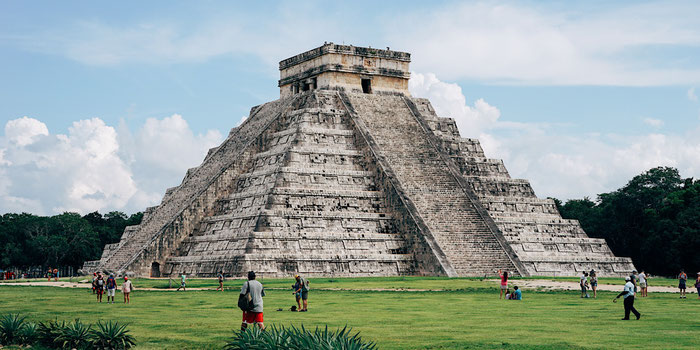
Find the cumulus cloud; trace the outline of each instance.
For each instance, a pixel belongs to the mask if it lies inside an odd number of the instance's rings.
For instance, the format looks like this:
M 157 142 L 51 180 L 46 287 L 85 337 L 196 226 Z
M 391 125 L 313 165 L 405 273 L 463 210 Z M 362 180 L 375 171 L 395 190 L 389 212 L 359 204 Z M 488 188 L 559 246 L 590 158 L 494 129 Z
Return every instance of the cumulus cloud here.
M 218 144 L 222 136 L 216 131 L 211 131 L 204 135 L 194 135 L 182 117 L 178 115 L 162 119 L 149 119 L 133 136 L 123 124 L 118 130 L 97 118 L 76 121 L 70 126 L 67 134 L 50 134 L 45 124 L 37 119 L 26 117 L 8 121 L 5 126 L 5 135 L 0 138 L 0 207 L 3 212 L 18 212 L 23 211 L 46 215 L 67 211 L 84 213 L 96 210 L 121 210 L 131 212 L 142 210 L 147 206 L 157 204 L 166 187 L 177 185 L 188 167 L 198 165 L 209 147 Z
M 614 190 L 622 186 L 632 177 L 650 168 L 660 166 L 672 166 L 678 168 L 684 177 L 700 177 L 700 122 L 682 134 L 666 134 L 656 133 L 629 135 L 590 133 L 586 134 L 572 134 L 558 124 L 511 123 L 500 116 L 497 108 L 482 100 L 489 108 L 479 108 L 476 102 L 473 107 L 466 103 L 467 99 L 455 84 L 442 82 L 433 74 L 421 74 L 415 73 L 409 85 L 411 94 L 416 97 L 426 97 L 430 99 L 438 115 L 455 117 L 462 137 L 478 137 L 487 157 L 503 159 L 512 177 L 528 179 L 539 197 L 551 196 L 562 199 L 580 198 Z M 654 126 L 663 126 L 662 121 L 648 118 L 644 122 Z
M 649 118 L 644 118 L 643 120 L 644 124 L 657 128 L 663 126 L 664 124 L 664 122 L 663 121 L 659 119 Z
M 696 94 L 695 93 L 695 89 L 696 88 L 692 87 L 687 91 L 687 96 L 690 101 L 698 101 L 698 98 Z

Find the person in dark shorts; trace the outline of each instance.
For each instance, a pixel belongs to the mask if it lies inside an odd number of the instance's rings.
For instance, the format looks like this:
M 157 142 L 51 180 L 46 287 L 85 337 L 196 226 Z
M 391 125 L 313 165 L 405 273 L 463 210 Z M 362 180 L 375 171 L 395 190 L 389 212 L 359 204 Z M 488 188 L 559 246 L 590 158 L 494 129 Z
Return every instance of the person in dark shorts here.
M 98 273 L 97 279 L 96 279 L 95 283 L 96 287 L 97 301 L 101 303 L 102 301 L 103 294 L 105 285 L 105 281 L 101 273 Z
M 222 270 L 218 275 L 218 279 L 219 287 L 217 289 L 218 292 L 219 290 L 223 292 L 224 291 L 223 284 L 224 279 L 223 272 Z
M 597 298 L 597 288 L 598 280 L 596 271 L 593 269 L 592 269 L 589 274 L 590 278 L 590 285 L 593 291 L 594 297 L 595 298 Z
M 303 307 L 298 311 L 302 312 L 307 312 L 308 310 L 308 297 L 309 285 L 309 281 L 303 278 L 296 274 L 295 278 L 299 286 L 296 292 L 300 294 L 301 299 L 303 303 Z
M 256 324 L 261 330 L 265 329 L 263 321 L 263 297 L 266 295 L 262 284 L 255 280 L 256 276 L 254 271 L 250 271 L 248 274 L 248 281 L 244 283 L 241 289 L 241 295 L 249 294 L 254 306 L 252 310 L 247 311 L 243 311 L 243 315 L 241 327 L 241 331 L 245 331 L 249 323 L 250 324 Z
M 679 280 L 679 286 L 678 286 L 680 293 L 680 298 L 686 299 L 686 287 L 687 275 L 684 271 L 684 269 L 680 269 L 682 270 L 678 276 Z

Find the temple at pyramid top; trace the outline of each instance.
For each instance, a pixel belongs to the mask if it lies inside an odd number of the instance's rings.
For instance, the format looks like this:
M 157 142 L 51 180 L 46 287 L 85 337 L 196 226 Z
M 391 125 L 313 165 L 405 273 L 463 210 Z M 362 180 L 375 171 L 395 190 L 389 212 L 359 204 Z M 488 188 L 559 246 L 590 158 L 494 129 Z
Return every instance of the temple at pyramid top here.
M 279 63 L 280 75 L 279 85 L 281 98 L 287 97 L 305 91 L 317 89 L 386 94 L 400 94 L 409 95 L 408 89 L 410 54 L 405 52 L 377 49 L 369 47 L 360 47 L 349 45 L 340 45 L 332 43 L 327 43 L 321 46 L 286 59 Z

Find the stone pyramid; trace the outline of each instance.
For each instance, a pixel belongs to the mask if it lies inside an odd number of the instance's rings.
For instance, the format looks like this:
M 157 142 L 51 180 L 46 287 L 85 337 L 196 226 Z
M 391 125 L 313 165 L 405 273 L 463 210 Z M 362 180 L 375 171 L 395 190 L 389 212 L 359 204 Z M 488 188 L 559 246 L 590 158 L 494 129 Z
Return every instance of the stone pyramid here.
M 602 275 L 625 275 L 635 268 L 629 258 L 615 257 L 604 240 L 589 238 L 575 220 L 562 219 L 551 199 L 537 199 L 527 180 L 511 179 L 502 161 L 486 158 L 478 140 L 461 138 L 453 119 L 438 117 L 428 99 L 412 98 L 408 91 L 410 53 L 340 45 L 330 43 L 280 62 L 280 99 L 253 108 L 243 124 L 233 129 L 221 146 L 211 149 L 200 166 L 189 170 L 180 185 L 167 190 L 160 205 L 146 209 L 141 225 L 128 227 L 119 243 L 106 245 L 100 261 L 85 262 L 84 272 L 99 270 L 153 277 L 178 275 L 215 276 L 219 271 L 238 276 L 252 269 L 266 276 L 286 276 L 298 272 L 306 275 L 339 276 L 440 275 L 451 276 L 483 276 L 501 269 L 520 275 L 569 276 L 594 268 Z

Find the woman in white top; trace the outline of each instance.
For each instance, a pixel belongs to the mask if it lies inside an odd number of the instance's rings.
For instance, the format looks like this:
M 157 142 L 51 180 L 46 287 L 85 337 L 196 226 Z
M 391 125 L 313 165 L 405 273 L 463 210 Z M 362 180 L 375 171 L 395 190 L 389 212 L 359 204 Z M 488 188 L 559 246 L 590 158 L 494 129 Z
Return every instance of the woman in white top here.
M 124 278 L 124 282 L 121 287 L 122 291 L 124 295 L 124 303 L 130 304 L 130 294 L 133 290 L 134 289 L 131 281 L 125 276 Z

